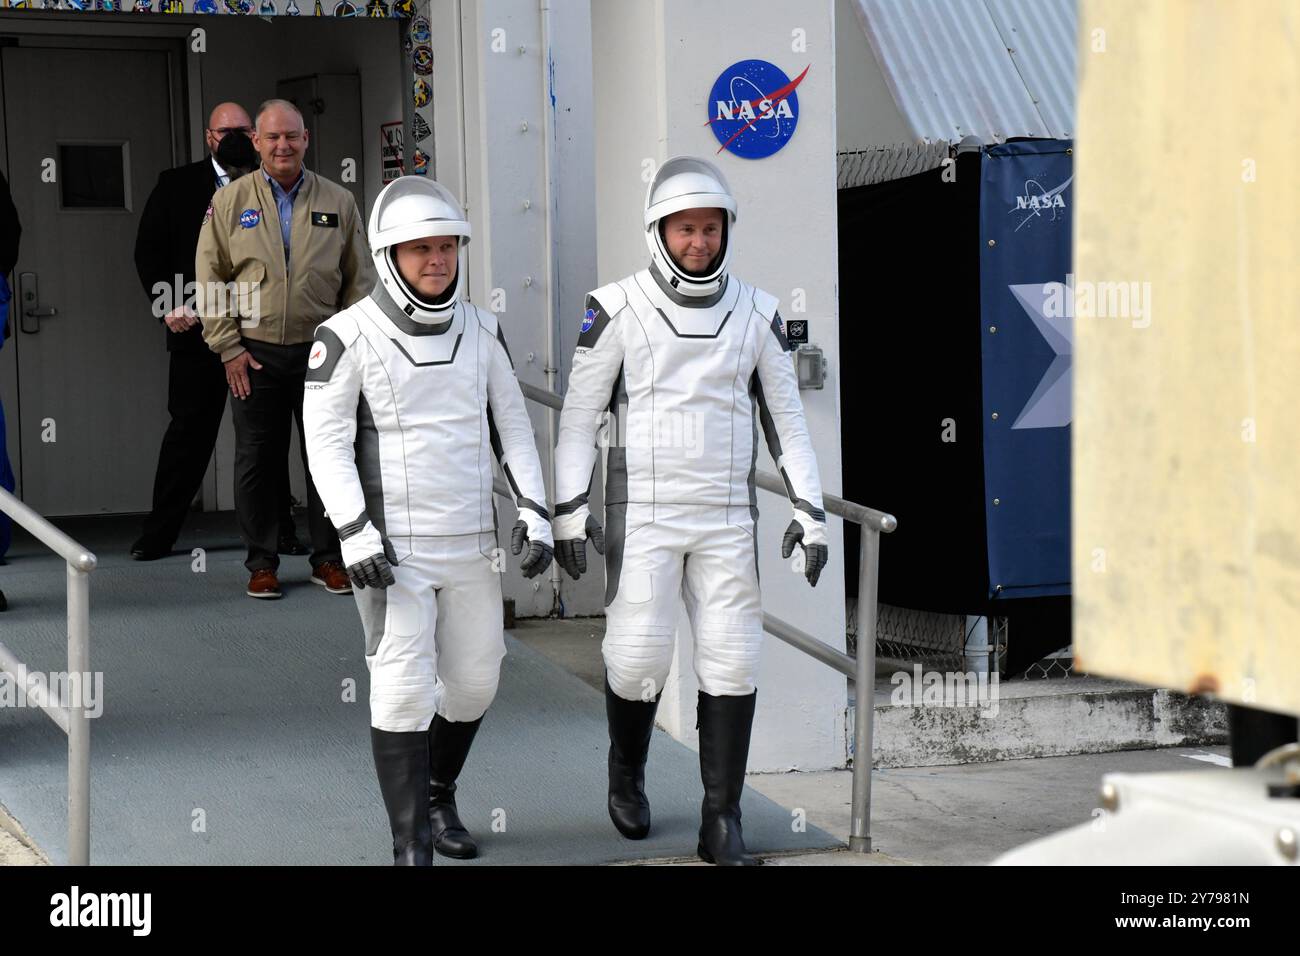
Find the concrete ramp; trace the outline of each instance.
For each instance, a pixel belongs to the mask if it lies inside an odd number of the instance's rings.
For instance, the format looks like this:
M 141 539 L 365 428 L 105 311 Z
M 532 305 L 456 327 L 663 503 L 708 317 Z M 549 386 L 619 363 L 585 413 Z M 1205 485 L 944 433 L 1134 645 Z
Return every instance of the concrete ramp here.
M 353 601 L 309 584 L 305 558 L 282 559 L 283 600 L 259 603 L 242 595 L 246 576 L 230 516 L 201 515 L 174 557 L 151 563 L 134 563 L 125 554 L 135 526 L 119 518 L 59 522 L 101 558 L 91 580 L 91 665 L 104 674 L 104 710 L 92 727 L 92 862 L 103 864 L 388 864 L 389 832 L 368 748 L 368 687 L 359 625 Z M 646 783 L 656 822 L 650 839 L 628 842 L 613 829 L 604 807 L 606 736 L 602 694 L 540 654 L 509 637 L 500 693 L 479 734 L 457 794 L 463 817 L 480 841 L 482 856 L 471 864 L 587 864 L 694 855 L 701 794 L 697 754 L 656 731 Z M 36 709 L 0 708 L 0 802 L 55 863 L 66 859 L 66 743 L 56 727 Z M 11 610 L 0 615 L 0 640 L 35 671 L 62 671 L 66 666 L 63 564 L 26 537 L 19 537 L 0 576 Z M 743 802 L 746 841 L 754 852 L 808 851 L 841 845 L 814 826 L 795 833 L 791 812 L 750 789 Z M 205 546 L 206 571 L 195 571 L 190 546 Z

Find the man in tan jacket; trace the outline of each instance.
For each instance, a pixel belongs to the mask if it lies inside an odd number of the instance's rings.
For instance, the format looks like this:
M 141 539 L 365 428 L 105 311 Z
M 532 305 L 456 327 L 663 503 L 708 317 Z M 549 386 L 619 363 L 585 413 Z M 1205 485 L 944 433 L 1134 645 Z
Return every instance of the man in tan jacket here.
M 288 457 L 291 419 L 297 418 L 305 470 L 307 463 L 302 425 L 303 387 L 316 326 L 369 294 L 376 278 L 359 212 L 348 190 L 302 167 L 309 137 L 300 111 L 286 100 L 269 100 L 258 109 L 254 139 L 262 167 L 216 193 L 206 214 L 195 256 L 205 344 L 221 358 L 232 395 L 232 417 L 236 431 L 235 492 L 236 512 L 248 551 L 246 565 L 251 574 L 247 594 L 260 598 L 278 598 L 278 476 Z M 308 473 L 308 516 L 312 542 L 312 581 L 338 594 L 352 593 L 350 581 L 340 562 L 340 543 Z

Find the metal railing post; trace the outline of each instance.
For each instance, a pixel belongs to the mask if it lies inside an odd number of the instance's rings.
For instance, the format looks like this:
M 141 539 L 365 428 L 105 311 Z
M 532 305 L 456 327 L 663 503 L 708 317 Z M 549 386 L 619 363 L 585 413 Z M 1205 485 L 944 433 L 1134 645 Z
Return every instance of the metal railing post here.
M 90 728 L 84 705 L 95 684 L 89 668 L 89 576 L 97 564 L 97 557 L 5 489 L 0 488 L 0 510 L 66 561 L 68 664 L 63 686 L 67 691 L 67 700 L 59 700 L 54 686 L 36 702 L 68 738 L 68 861 L 70 865 L 88 865 L 90 838 L 89 776 L 90 770 Z M 28 686 L 28 667 L 0 643 L 0 669 L 13 675 L 24 687 Z
M 90 839 L 90 726 L 85 711 L 85 702 L 94 685 L 89 662 L 89 615 L 90 593 L 88 572 L 77 569 L 69 563 L 67 567 L 67 602 L 69 698 L 66 702 L 68 713 L 68 864 L 78 866 L 89 865 Z
M 876 642 L 880 530 L 865 523 L 861 527 L 857 627 L 855 698 L 855 729 L 851 824 L 849 847 L 852 852 L 871 853 L 870 819 L 871 779 L 873 760 L 874 698 L 876 671 Z

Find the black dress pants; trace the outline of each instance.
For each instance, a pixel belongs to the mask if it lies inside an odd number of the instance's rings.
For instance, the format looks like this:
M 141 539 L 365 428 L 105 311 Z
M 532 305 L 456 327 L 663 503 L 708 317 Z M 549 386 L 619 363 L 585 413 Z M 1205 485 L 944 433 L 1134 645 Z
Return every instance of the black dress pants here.
M 262 368 L 247 367 L 252 392 L 247 399 L 230 398 L 236 435 L 236 448 L 234 469 L 236 513 L 248 551 L 246 566 L 249 571 L 278 568 L 277 538 L 280 477 L 287 465 L 291 423 L 296 417 L 308 494 L 308 518 L 312 547 L 311 564 L 313 568 L 326 561 L 341 561 L 339 538 L 324 509 L 307 466 L 306 445 L 302 422 L 304 384 L 310 343 L 280 346 L 244 339 L 242 344 Z
M 229 391 L 220 358 L 208 350 L 177 349 L 169 353 L 168 409 L 170 420 L 161 445 L 153 491 L 151 511 L 143 523 L 142 536 L 147 545 L 164 550 L 171 548 L 179 535 L 212 457 Z M 279 516 L 281 534 L 292 535 L 295 529 L 290 511 L 289 481 L 286 467 L 281 480 Z

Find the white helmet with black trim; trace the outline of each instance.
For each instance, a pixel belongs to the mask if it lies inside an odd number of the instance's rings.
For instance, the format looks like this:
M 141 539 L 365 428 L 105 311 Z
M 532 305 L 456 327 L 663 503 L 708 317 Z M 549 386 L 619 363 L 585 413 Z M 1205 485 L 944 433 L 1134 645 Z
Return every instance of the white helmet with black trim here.
M 369 222 L 368 237 L 373 259 L 382 285 L 399 308 L 414 320 L 426 322 L 437 322 L 449 318 L 465 284 L 464 251 L 472 233 L 464 211 L 454 194 L 436 181 L 423 176 L 409 175 L 394 180 L 381 191 L 374 205 Z M 448 289 L 433 301 L 422 296 L 403 279 L 394 257 L 394 247 L 404 241 L 435 236 L 459 236 L 456 276 Z
M 668 160 L 660 167 L 648 188 L 645 203 L 644 224 L 652 265 L 673 288 L 684 295 L 702 297 L 716 293 L 725 284 L 730 253 L 730 231 L 737 218 L 737 203 L 724 176 L 718 168 L 706 160 L 689 156 L 679 156 Z M 722 246 L 707 275 L 698 275 L 685 271 L 674 261 L 664 243 L 661 221 L 673 213 L 692 208 L 718 208 L 725 211 Z

